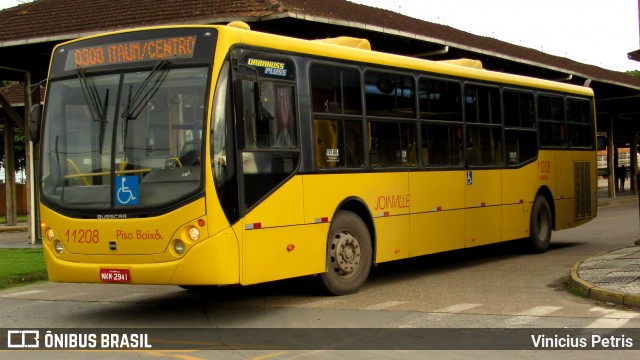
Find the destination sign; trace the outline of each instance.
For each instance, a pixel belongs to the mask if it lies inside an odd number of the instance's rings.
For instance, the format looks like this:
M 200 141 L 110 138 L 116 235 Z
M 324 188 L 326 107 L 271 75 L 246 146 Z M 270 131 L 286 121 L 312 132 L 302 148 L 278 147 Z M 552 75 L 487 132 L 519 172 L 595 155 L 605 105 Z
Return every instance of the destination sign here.
M 196 36 L 180 36 L 173 37 L 150 39 L 116 43 L 103 44 L 92 46 L 79 48 L 70 50 L 67 56 L 65 67 L 65 71 L 71 70 L 77 68 L 96 67 L 117 64 L 133 63 L 145 61 L 179 59 L 188 59 L 193 58 L 196 41 Z

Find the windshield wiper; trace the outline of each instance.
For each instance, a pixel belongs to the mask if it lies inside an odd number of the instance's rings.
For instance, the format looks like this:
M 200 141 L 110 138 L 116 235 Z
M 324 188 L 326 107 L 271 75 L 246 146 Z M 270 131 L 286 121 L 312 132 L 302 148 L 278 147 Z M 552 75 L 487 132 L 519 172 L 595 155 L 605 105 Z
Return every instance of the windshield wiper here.
M 89 108 L 93 120 L 100 122 L 99 150 L 99 154 L 102 154 L 102 152 L 106 128 L 108 121 L 106 116 L 108 107 L 109 89 L 106 89 L 105 97 L 103 102 L 94 83 L 88 80 L 83 69 L 79 67 L 77 70 L 79 79 L 85 100 Z
M 147 104 L 154 96 L 166 78 L 169 69 L 170 61 L 163 60 L 156 64 L 149 74 L 144 80 L 134 95 L 132 95 L 133 88 L 130 84 L 125 107 L 123 114 L 121 116 L 124 120 L 122 127 L 123 134 L 122 139 L 124 148 L 126 143 L 128 128 L 128 121 L 136 119 L 140 114 Z
M 129 120 L 136 119 L 140 114 L 144 108 L 145 105 L 151 100 L 166 78 L 169 68 L 170 62 L 165 60 L 158 63 L 144 80 L 134 95 L 132 95 L 133 86 L 130 86 L 124 112 L 123 111 L 122 118 Z

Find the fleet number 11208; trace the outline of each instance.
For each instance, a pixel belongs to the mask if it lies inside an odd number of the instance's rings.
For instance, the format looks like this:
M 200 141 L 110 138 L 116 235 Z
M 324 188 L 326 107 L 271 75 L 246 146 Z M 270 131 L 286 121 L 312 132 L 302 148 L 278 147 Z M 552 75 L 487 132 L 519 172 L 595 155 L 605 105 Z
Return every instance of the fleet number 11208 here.
M 98 243 L 100 239 L 99 230 L 85 229 L 73 230 L 67 230 L 65 233 L 65 237 L 67 242 L 91 244 L 92 243 Z

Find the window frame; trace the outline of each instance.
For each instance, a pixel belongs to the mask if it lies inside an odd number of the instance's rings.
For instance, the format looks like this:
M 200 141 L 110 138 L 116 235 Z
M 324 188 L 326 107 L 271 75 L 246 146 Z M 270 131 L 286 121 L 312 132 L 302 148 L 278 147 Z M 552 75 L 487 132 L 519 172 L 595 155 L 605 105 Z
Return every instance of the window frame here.
M 504 121 L 502 91 L 504 85 L 495 83 L 471 81 L 463 81 L 462 85 L 464 129 L 464 160 L 465 168 L 472 169 L 504 168 L 506 165 L 504 151 Z M 498 99 L 498 107 L 497 114 L 495 114 L 495 110 L 491 109 L 492 115 L 499 115 L 499 123 L 493 122 L 472 122 L 468 121 L 467 104 L 467 88 L 470 86 L 491 89 L 497 91 Z M 479 155 L 483 154 L 482 149 L 475 149 L 469 146 L 469 142 L 470 130 L 474 128 L 481 129 L 489 129 L 493 130 L 497 129 L 500 135 L 499 144 L 499 149 L 495 151 L 495 143 L 490 145 L 493 146 L 492 154 L 495 158 L 496 152 L 500 157 L 499 163 L 488 163 L 484 162 L 472 164 L 470 160 L 473 153 L 471 150 L 477 150 Z
M 587 134 L 595 135 L 595 119 L 592 99 L 582 97 L 567 95 L 565 98 L 565 111 L 568 113 L 565 116 L 567 124 L 568 138 L 568 145 L 570 149 L 576 149 L 591 150 L 595 149 L 596 136 L 589 136 L 590 144 L 585 146 L 579 145 L 575 145 L 572 143 L 573 127 L 578 126 L 586 128 L 589 128 Z M 587 118 L 585 122 L 572 121 L 569 115 L 570 107 L 568 103 L 572 101 L 586 103 L 587 109 Z
M 536 112 L 536 91 L 529 89 L 517 88 L 504 86 L 502 89 L 502 98 L 504 130 L 505 159 L 505 168 L 518 168 L 536 160 L 538 157 L 540 147 Z M 519 122 L 518 126 L 507 126 L 508 116 L 506 109 L 507 107 L 507 101 L 505 101 L 505 93 L 514 93 L 520 95 L 518 96 L 526 95 L 531 97 L 532 114 L 531 115 L 531 126 L 523 126 L 521 116 L 521 108 L 518 106 Z M 510 163 L 511 153 L 510 155 L 508 140 L 512 138 L 506 135 L 509 133 L 529 133 L 533 134 L 534 155 L 523 160 L 520 154 L 525 153 L 520 150 L 518 143 L 518 153 L 516 154 L 517 158 L 514 163 Z
M 238 47 L 231 51 L 232 71 L 232 92 L 234 113 L 235 151 L 235 162 L 238 175 L 238 185 L 240 217 L 249 212 L 291 178 L 299 173 L 303 163 L 302 143 L 303 139 L 301 131 L 303 118 L 301 118 L 300 107 L 298 72 L 299 64 L 294 57 L 266 49 L 258 49 Z M 272 146 L 262 146 L 248 147 L 245 137 L 246 127 L 246 121 L 243 116 L 244 90 L 243 83 L 247 81 L 253 82 L 255 88 L 256 82 L 261 84 L 268 83 L 291 88 L 290 94 L 291 98 L 290 111 L 293 123 L 295 136 L 294 145 L 290 147 Z M 261 76 L 259 71 L 249 74 L 240 74 L 238 70 L 242 67 L 249 69 L 260 67 L 250 65 L 244 60 L 252 57 L 259 57 L 273 61 L 281 61 L 289 67 L 288 75 L 282 78 L 271 76 Z M 274 179 L 270 182 L 264 181 L 259 182 L 262 191 L 256 191 L 262 195 L 248 198 L 247 193 L 247 175 L 253 176 L 262 174 L 284 174 L 281 178 Z M 282 155 L 282 164 L 273 162 L 268 171 L 263 171 L 259 163 L 263 157 Z M 278 165 L 288 166 L 286 156 L 291 156 L 295 159 L 296 163 L 281 172 L 274 171 L 273 166 Z M 253 110 L 258 105 L 254 93 L 253 102 Z M 255 154 L 264 155 L 256 159 Z M 252 157 L 243 155 L 251 153 Z
M 374 118 L 409 119 L 417 119 L 418 115 L 417 97 L 416 74 L 404 71 L 395 71 L 382 68 L 372 67 L 367 66 L 362 72 L 363 95 L 364 99 L 364 109 L 363 113 L 366 118 Z M 410 89 L 411 93 L 407 97 L 412 97 L 413 101 L 409 102 L 412 112 L 412 116 L 402 116 L 401 108 L 396 107 L 388 114 L 371 114 L 369 106 L 369 98 L 373 92 L 368 92 L 367 89 L 368 84 L 367 81 L 369 72 L 370 73 L 393 75 L 399 78 L 403 78 L 410 79 L 412 83 Z M 383 94 L 385 93 L 379 88 L 385 84 L 380 82 L 385 79 L 381 79 L 376 82 L 377 89 Z M 396 88 L 392 88 L 387 96 L 396 91 Z M 406 90 L 403 86 L 402 93 Z M 397 94 L 394 98 L 398 98 Z
M 364 162 L 362 167 L 343 166 L 332 168 L 317 167 L 315 159 L 310 159 L 317 171 L 341 171 L 345 172 L 364 171 L 433 170 L 481 169 L 512 169 L 522 167 L 536 160 L 541 149 L 569 149 L 590 150 L 593 146 L 570 146 L 568 136 L 570 123 L 567 117 L 567 100 L 572 99 L 589 103 L 589 125 L 582 122 L 574 124 L 594 127 L 593 99 L 579 94 L 557 92 L 531 86 L 497 82 L 426 71 L 394 68 L 336 59 L 336 61 L 309 59 L 309 69 L 316 63 L 331 66 L 358 69 L 361 79 L 362 114 L 328 113 L 322 119 L 340 121 L 342 125 L 347 121 L 361 120 L 365 133 L 363 141 Z M 409 167 L 397 164 L 377 166 L 372 160 L 372 126 L 379 122 L 390 122 L 415 124 L 414 134 L 416 154 Z M 404 88 L 404 92 L 413 91 L 413 101 L 408 100 L 405 105 L 411 103 L 413 117 L 405 117 L 398 111 L 408 106 L 395 107 L 388 112 L 372 113 L 367 103 L 372 101 L 368 94 L 366 81 L 367 74 L 377 77 L 384 75 L 411 80 L 413 89 Z M 458 115 L 447 116 L 447 103 L 455 105 L 455 100 L 445 101 L 444 116 L 430 116 L 423 112 L 423 92 L 430 93 L 427 83 L 432 81 L 447 84 L 443 94 L 450 96 L 458 92 L 448 90 L 452 85 L 459 88 L 460 96 L 459 106 L 460 120 L 453 119 Z M 444 154 L 450 158 L 447 162 L 431 163 L 425 158 L 424 152 L 429 131 L 434 126 L 439 134 L 445 134 L 450 137 L 446 144 L 450 147 Z M 564 127 L 566 143 L 561 146 L 542 146 L 541 124 L 549 126 Z M 481 158 L 485 160 L 480 163 L 469 163 L 467 153 L 473 132 L 478 137 L 492 140 L 481 142 Z M 541 119 L 542 110 L 539 101 L 546 96 L 556 100 L 551 104 L 558 105 L 562 102 L 561 111 L 555 111 L 557 120 Z M 508 105 L 504 98 L 514 94 L 522 101 L 527 101 L 528 106 L 519 105 L 511 110 L 518 111 L 519 116 L 515 123 L 506 118 Z M 476 97 L 478 93 L 485 107 L 477 112 L 468 111 L 467 96 L 470 89 Z M 461 161 L 454 154 L 455 133 L 462 130 Z M 507 143 L 508 139 L 520 143 L 515 160 L 511 161 Z M 319 113 L 311 111 L 311 128 Z M 474 114 L 481 116 L 478 122 L 467 117 Z M 561 112 L 564 119 L 558 120 Z
M 568 149 L 568 138 L 567 133 L 568 131 L 566 117 L 566 111 L 565 96 L 560 94 L 543 91 L 537 91 L 536 94 L 536 119 L 538 135 L 538 145 L 540 149 L 556 149 L 554 150 Z M 560 103 L 562 104 L 562 108 L 560 112 L 562 115 L 562 120 L 556 119 L 546 119 L 541 116 L 541 111 L 540 101 L 543 97 L 560 99 Z M 552 130 L 551 134 L 552 144 L 543 143 L 543 136 L 542 125 L 550 124 Z M 560 132 L 565 134 L 561 144 L 556 144 L 555 134 L 553 130 L 554 125 L 560 126 Z
M 433 76 L 432 74 L 424 75 L 421 74 L 418 78 L 417 84 L 418 90 L 418 127 L 420 146 L 420 163 L 422 168 L 429 169 L 461 169 L 465 167 L 464 155 L 465 149 L 465 127 L 463 98 L 463 83 L 460 79 L 441 76 Z M 429 81 L 436 81 L 444 83 L 450 83 L 458 85 L 458 97 L 459 95 L 458 110 L 459 117 L 457 120 L 443 119 L 431 119 L 423 117 L 421 97 L 422 84 Z M 450 129 L 459 128 L 460 130 L 459 158 L 457 164 L 453 164 L 452 158 L 449 153 L 449 164 L 432 164 L 425 159 L 425 151 L 429 152 L 430 150 L 424 136 L 423 127 L 425 127 L 427 134 L 429 126 L 446 126 L 448 129 L 448 135 L 450 135 Z M 452 149 L 449 137 L 446 142 L 449 146 L 447 153 Z
M 368 165 L 367 150 L 367 141 L 365 135 L 366 124 L 365 117 L 365 108 L 363 80 L 363 72 L 362 68 L 348 63 L 336 61 L 325 61 L 314 59 L 310 59 L 307 72 L 308 88 L 310 98 L 309 113 L 310 125 L 312 144 L 312 153 L 309 157 L 312 159 L 313 167 L 316 171 L 325 172 L 344 172 L 361 171 L 367 169 Z M 332 111 L 314 111 L 314 91 L 312 71 L 315 65 L 350 71 L 354 70 L 358 73 L 359 89 L 360 114 L 350 114 L 345 111 L 344 100 L 340 104 L 340 112 Z M 361 164 L 353 166 L 346 165 L 340 166 L 319 166 L 318 161 L 321 157 L 327 155 L 319 153 L 317 143 L 318 139 L 316 131 L 316 121 L 335 121 L 339 122 L 338 128 L 341 130 L 342 142 L 344 149 L 339 149 L 344 153 L 338 156 L 346 156 L 347 151 L 345 142 L 346 136 L 347 122 L 359 122 L 361 131 L 360 152 L 362 159 Z M 344 99 L 345 90 L 344 81 L 340 87 L 341 98 Z M 340 144 L 340 138 L 338 138 L 336 143 Z

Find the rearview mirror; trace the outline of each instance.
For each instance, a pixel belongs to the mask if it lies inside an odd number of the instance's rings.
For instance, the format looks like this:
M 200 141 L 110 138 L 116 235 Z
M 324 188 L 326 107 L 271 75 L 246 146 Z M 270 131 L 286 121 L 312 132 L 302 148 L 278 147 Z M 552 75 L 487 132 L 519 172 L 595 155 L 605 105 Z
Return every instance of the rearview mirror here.
M 36 104 L 31 107 L 29 122 L 30 133 L 31 141 L 35 143 L 39 141 L 40 129 L 41 120 L 42 114 L 42 104 Z

